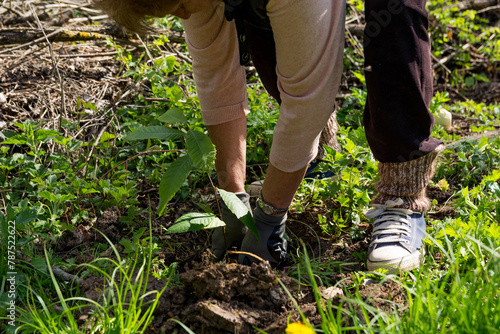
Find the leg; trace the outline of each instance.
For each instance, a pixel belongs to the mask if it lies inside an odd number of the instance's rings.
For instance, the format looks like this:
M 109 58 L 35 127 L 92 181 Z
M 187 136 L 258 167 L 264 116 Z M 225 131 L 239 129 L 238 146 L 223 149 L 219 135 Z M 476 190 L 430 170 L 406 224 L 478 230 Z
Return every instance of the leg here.
M 215 2 L 203 11 L 192 15 L 190 19 L 183 21 L 189 52 L 193 59 L 193 71 L 196 82 L 198 95 L 204 122 L 208 129 L 212 140 L 217 147 L 216 166 L 221 187 L 226 190 L 234 192 L 249 207 L 248 195 L 244 194 L 246 133 L 246 115 L 248 111 L 246 99 L 246 86 L 244 68 L 240 67 L 235 25 L 224 18 L 224 4 L 220 2 Z M 240 244 L 246 232 L 246 227 L 221 203 L 222 218 L 226 224 L 226 228 L 216 229 L 212 235 L 212 251 L 217 259 L 223 257 L 227 247 Z
M 284 209 L 288 208 L 303 177 L 308 163 L 315 158 L 321 132 L 331 116 L 341 75 L 343 50 L 345 2 L 336 0 L 321 0 L 310 2 L 284 0 L 270 0 L 267 9 L 273 31 L 275 53 L 272 59 L 276 63 L 265 68 L 274 68 L 270 82 L 276 87 L 280 98 L 280 116 L 274 134 L 270 157 L 270 164 L 262 191 L 263 200 L 277 209 Z M 267 215 L 258 206 L 254 212 L 254 217 L 259 234 L 259 240 L 248 232 L 242 243 L 242 251 L 253 253 L 275 265 L 284 259 L 286 252 L 286 242 L 283 237 L 285 229 L 286 215 Z M 249 256 L 241 255 L 239 260 L 242 264 L 257 261 Z M 250 33 L 249 40 L 251 46 L 251 38 Z
M 262 193 L 262 197 L 266 202 L 279 209 L 288 208 L 291 204 L 294 196 L 302 180 L 307 166 L 295 172 L 285 172 L 278 169 L 271 162 L 266 174 L 266 181 L 263 186 Z
M 225 190 L 236 193 L 237 197 L 250 209 L 249 196 L 244 189 L 246 162 L 246 118 L 242 117 L 232 121 L 216 125 L 207 126 L 210 137 L 217 150 L 215 163 L 220 187 Z M 215 229 L 212 235 L 212 252 L 214 256 L 214 260 L 219 261 L 223 259 L 227 249 L 234 247 L 239 250 L 240 245 L 248 230 L 246 226 L 231 212 L 224 202 L 220 201 L 222 220 L 226 223 L 226 228 L 219 228 Z
M 246 117 L 242 117 L 235 120 L 216 125 L 207 126 L 208 131 L 211 139 L 216 148 L 216 159 L 215 163 L 220 187 L 225 190 L 233 192 L 245 192 L 244 188 L 246 168 Z
M 428 109 L 432 94 L 432 73 L 429 38 L 427 33 L 428 21 L 424 0 L 366 0 L 365 52 L 366 78 L 368 94 L 364 118 L 364 123 L 368 141 L 376 159 L 380 161 L 379 166 L 380 181 L 376 185 L 379 194 L 373 201 L 375 209 L 366 215 L 375 220 L 372 240 L 369 247 L 368 269 L 387 268 L 392 273 L 398 268 L 409 270 L 419 267 L 425 233 L 424 211 L 428 210 L 429 204 L 425 191 L 434 171 L 435 160 L 442 147 L 442 142 L 429 136 L 435 120 Z

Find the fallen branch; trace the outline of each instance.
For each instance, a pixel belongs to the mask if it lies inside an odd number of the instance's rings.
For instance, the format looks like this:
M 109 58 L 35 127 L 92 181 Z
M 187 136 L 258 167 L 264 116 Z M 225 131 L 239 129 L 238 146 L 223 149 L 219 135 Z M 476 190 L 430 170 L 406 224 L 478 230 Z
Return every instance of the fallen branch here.
M 456 4 L 450 5 L 444 8 L 455 8 L 459 10 L 460 11 L 470 9 L 475 10 L 479 10 L 484 9 L 488 7 L 497 5 L 499 4 L 499 0 L 465 0 L 467 1 L 462 1 Z
M 67 27 L 48 27 L 44 28 L 46 34 L 50 42 L 71 42 L 97 40 L 102 40 L 111 37 L 117 39 L 129 41 L 133 36 L 125 33 L 120 27 L 115 24 L 106 24 L 93 26 L 79 27 L 73 30 Z M 13 45 L 24 44 L 23 47 L 38 43 L 45 40 L 42 30 L 33 28 L 4 28 L 0 30 L 0 45 Z M 169 42 L 178 43 L 186 42 L 184 36 L 181 32 L 167 31 L 159 31 L 157 32 L 168 34 Z M 363 33 L 364 25 L 348 25 L 346 29 L 352 34 L 358 37 L 362 37 Z
M 64 271 L 55 265 L 52 265 L 51 268 L 54 275 L 58 280 L 65 281 L 70 281 L 74 280 L 78 282 L 80 284 L 82 281 L 82 279 L 76 275 L 71 274 Z
M 461 143 L 468 142 L 474 142 L 479 140 L 483 137 L 485 137 L 489 139 L 497 137 L 500 133 L 500 129 L 495 129 L 497 130 L 493 130 L 482 133 L 475 134 L 469 137 L 464 138 L 446 145 L 446 148 L 453 149 L 460 145 Z
M 498 5 L 497 5 L 485 8 L 477 11 L 478 14 L 494 10 L 500 10 L 500 4 Z
M 69 30 L 68 28 L 52 27 L 43 28 L 50 42 L 86 41 L 91 40 L 105 39 L 108 37 L 112 37 L 120 39 L 130 39 L 130 35 L 126 35 L 118 26 L 111 24 L 106 25 L 82 27 L 78 27 L 77 30 Z M 11 29 L 0 29 L 0 45 L 32 43 L 41 40 L 45 39 L 44 33 L 41 29 L 29 28 L 13 28 Z
M 51 268 L 54 275 L 57 279 L 64 281 L 70 281 L 74 280 L 80 283 L 83 281 L 79 276 L 68 273 L 64 271 L 55 265 L 52 265 Z M 18 259 L 21 259 L 32 266 L 31 264 L 32 260 L 30 257 L 26 256 L 19 251 L 16 251 L 16 255 Z

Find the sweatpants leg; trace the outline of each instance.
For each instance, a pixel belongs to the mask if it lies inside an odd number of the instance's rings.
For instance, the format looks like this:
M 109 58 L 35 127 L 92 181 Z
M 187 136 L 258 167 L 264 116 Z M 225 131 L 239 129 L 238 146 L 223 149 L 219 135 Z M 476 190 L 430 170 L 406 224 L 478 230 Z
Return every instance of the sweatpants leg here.
M 271 30 L 260 28 L 246 22 L 245 28 L 252 61 L 259 75 L 261 81 L 268 93 L 277 100 L 278 104 L 281 104 L 281 99 L 278 87 L 278 77 L 276 71 L 276 48 L 273 33 Z M 336 137 L 338 130 L 338 125 L 336 121 L 335 106 L 331 115 L 321 134 L 318 147 L 318 153 L 315 159 L 321 159 L 324 155 L 323 144 L 336 150 L 340 151 L 340 146 L 337 141 Z
M 366 0 L 365 5 L 366 14 L 365 43 L 364 47 L 365 57 L 365 71 L 368 96 L 364 116 L 364 124 L 367 138 L 375 158 L 382 162 L 404 162 L 416 159 L 434 151 L 442 142 L 430 136 L 434 123 L 434 119 L 428 108 L 433 94 L 432 66 L 428 30 L 428 14 L 425 8 L 426 0 Z

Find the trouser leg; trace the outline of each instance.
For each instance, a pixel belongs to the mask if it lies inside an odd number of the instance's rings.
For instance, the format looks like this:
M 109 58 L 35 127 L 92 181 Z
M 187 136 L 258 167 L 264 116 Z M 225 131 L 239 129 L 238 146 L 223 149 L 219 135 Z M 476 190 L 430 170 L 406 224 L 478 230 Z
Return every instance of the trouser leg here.
M 425 190 L 433 174 L 436 157 L 442 149 L 442 142 L 430 136 L 435 121 L 428 109 L 433 94 L 432 80 L 432 67 L 428 29 L 428 15 L 425 8 L 426 0 L 366 0 L 365 53 L 365 71 L 368 95 L 364 117 L 364 124 L 367 138 L 375 158 L 380 161 L 379 166 L 380 181 L 376 185 L 380 195 L 374 200 L 374 204 L 383 204 L 390 200 L 403 199 L 402 207 L 421 212 L 428 210 L 429 204 Z
M 253 63 L 265 88 L 269 94 L 277 100 L 279 105 L 281 102 L 280 93 L 277 84 L 278 79 L 276 72 L 276 51 L 274 39 L 272 31 L 256 27 L 252 24 L 246 23 L 245 29 L 246 29 L 250 52 Z M 336 150 L 340 150 L 340 146 L 337 141 L 336 136 L 338 129 L 335 112 L 332 109 L 332 114 L 321 134 L 318 150 L 317 158 L 322 158 L 324 154 L 323 145 L 331 147 Z
M 366 0 L 365 55 L 365 70 L 368 95 L 364 117 L 364 125 L 368 141 L 376 159 L 382 162 L 404 162 L 416 159 L 435 150 L 442 142 L 429 136 L 434 123 L 434 119 L 428 108 L 433 94 L 432 79 L 432 67 L 428 29 L 428 15 L 425 9 L 426 0 Z

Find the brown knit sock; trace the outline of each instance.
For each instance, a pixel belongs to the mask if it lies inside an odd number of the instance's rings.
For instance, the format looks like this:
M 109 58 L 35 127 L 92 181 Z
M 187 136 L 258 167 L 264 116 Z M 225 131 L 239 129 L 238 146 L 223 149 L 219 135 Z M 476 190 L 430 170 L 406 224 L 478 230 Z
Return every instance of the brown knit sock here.
M 444 149 L 444 145 L 440 145 L 432 152 L 420 158 L 408 162 L 400 163 L 387 163 L 379 162 L 378 171 L 381 178 L 376 184 L 379 195 L 373 200 L 372 204 L 384 204 L 389 200 L 394 201 L 398 198 L 402 198 L 403 202 L 399 207 L 411 210 L 415 212 L 424 212 L 428 210 L 430 206 L 430 202 L 426 195 L 426 188 L 434 173 L 436 158 L 440 152 Z
M 337 140 L 338 125 L 336 119 L 336 112 L 334 111 L 331 115 L 327 123 L 321 133 L 318 148 L 318 153 L 315 159 L 322 159 L 324 156 L 324 151 L 323 144 L 330 147 L 337 151 L 342 150 Z

